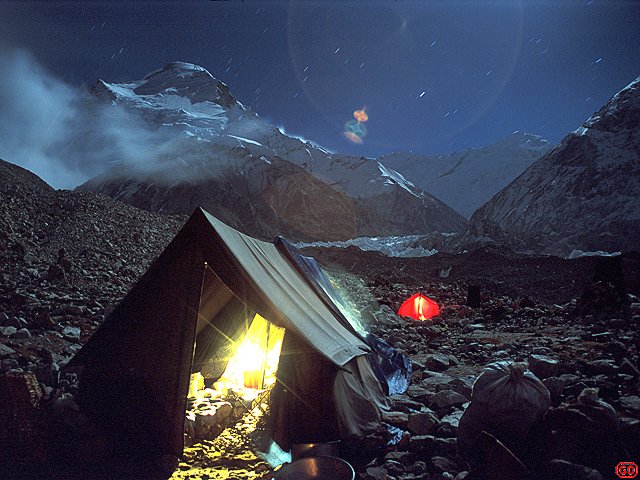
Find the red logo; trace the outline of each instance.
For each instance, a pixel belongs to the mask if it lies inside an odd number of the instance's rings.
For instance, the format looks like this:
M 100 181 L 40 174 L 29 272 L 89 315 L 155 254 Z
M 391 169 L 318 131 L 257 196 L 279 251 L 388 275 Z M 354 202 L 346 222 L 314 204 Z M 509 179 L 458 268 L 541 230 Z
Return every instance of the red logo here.
M 639 472 L 638 465 L 634 462 L 621 462 L 616 465 L 615 472 L 618 477 L 622 479 L 632 479 L 637 477 Z

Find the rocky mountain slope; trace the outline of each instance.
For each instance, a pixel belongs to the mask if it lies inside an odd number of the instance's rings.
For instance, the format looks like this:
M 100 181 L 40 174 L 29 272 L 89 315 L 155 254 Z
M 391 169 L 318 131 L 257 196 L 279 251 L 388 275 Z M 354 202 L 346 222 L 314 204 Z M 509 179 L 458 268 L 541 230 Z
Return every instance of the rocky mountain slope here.
M 201 67 L 176 61 L 134 83 L 110 84 L 100 80 L 92 90 L 95 96 L 136 113 L 156 132 L 165 132 L 168 145 L 166 152 L 154 165 L 123 171 L 119 165 L 80 188 L 104 193 L 143 208 L 163 207 L 163 211 L 190 213 L 192 205 L 200 203 L 236 227 L 264 235 L 277 231 L 295 239 L 344 239 L 356 236 L 425 233 L 433 231 L 462 231 L 466 225 L 465 219 L 433 196 L 423 192 L 396 172 L 377 162 L 359 158 L 332 155 L 321 147 L 284 134 L 277 128 L 267 124 L 233 97 L 226 86 Z M 188 202 L 178 196 L 189 191 Z M 246 176 L 249 169 L 259 181 Z
M 228 224 L 260 238 L 270 240 L 280 234 L 292 239 L 313 238 L 349 238 L 362 234 L 375 232 L 390 227 L 377 217 L 373 211 L 352 198 L 331 188 L 299 167 L 277 157 L 266 160 L 265 156 L 256 157 L 243 150 L 219 147 L 214 157 L 209 153 L 209 161 L 181 167 L 181 179 L 176 179 L 170 167 L 162 171 L 170 181 L 159 179 L 159 171 L 145 173 L 121 169 L 116 173 L 109 172 L 97 177 L 82 185 L 78 190 L 100 192 L 113 198 L 152 212 L 183 214 L 192 212 L 196 207 L 201 206 Z M 211 175 L 214 159 L 223 154 L 225 163 L 235 158 L 234 165 L 222 172 Z
M 560 144 L 541 158 L 476 212 L 471 219 L 471 232 L 476 238 L 487 237 L 521 250 L 567 255 L 574 249 L 589 250 L 621 251 L 638 250 L 640 234 L 640 76 L 617 94 L 581 127 L 564 138 Z
M 546 140 L 538 136 L 521 132 L 515 133 L 495 143 L 482 148 L 473 148 L 445 155 L 427 155 L 403 153 L 392 153 L 378 158 L 379 162 L 401 173 L 418 187 L 440 199 L 466 218 L 470 218 L 474 211 L 485 203 L 495 194 L 508 184 L 545 153 L 551 147 Z
M 185 217 L 153 214 L 93 193 L 62 191 L 55 191 L 38 177 L 20 167 L 0 160 L 0 312 L 0 316 L 5 321 L 11 318 L 17 329 L 33 326 L 39 323 L 61 332 L 66 327 L 77 328 L 76 342 L 88 336 L 104 317 L 105 309 L 121 299 L 133 282 L 144 272 L 151 262 L 170 241 L 184 221 Z M 76 348 L 66 342 L 67 356 Z M 55 350 L 56 355 L 62 355 L 61 350 Z

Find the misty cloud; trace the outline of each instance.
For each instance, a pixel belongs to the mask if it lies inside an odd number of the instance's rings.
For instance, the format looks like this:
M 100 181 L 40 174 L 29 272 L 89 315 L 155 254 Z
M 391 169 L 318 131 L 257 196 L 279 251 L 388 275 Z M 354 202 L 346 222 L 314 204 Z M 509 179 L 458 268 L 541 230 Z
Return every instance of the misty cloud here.
M 176 137 L 163 131 L 150 129 L 141 119 L 123 108 L 98 101 L 86 91 L 66 84 L 53 76 L 37 63 L 33 57 L 24 51 L 0 53 L 0 158 L 19 165 L 32 171 L 56 188 L 72 188 L 97 175 L 117 165 L 138 170 L 147 171 L 154 168 L 160 160 L 175 157 L 176 147 Z

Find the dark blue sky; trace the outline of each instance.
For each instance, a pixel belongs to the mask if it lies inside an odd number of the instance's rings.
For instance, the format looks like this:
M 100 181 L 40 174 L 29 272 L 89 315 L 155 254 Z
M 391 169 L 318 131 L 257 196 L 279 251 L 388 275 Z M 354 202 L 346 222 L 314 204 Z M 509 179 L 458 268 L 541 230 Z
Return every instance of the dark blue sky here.
M 518 129 L 539 134 L 555 142 L 577 127 L 613 95 L 640 74 L 640 2 L 610 0 L 488 1 L 431 1 L 260 2 L 234 0 L 211 2 L 25 2 L 0 2 L 0 48 L 28 50 L 53 75 L 73 85 L 92 84 L 98 77 L 113 83 L 137 79 L 171 61 L 178 60 L 200 64 L 228 85 L 236 97 L 263 117 L 291 132 L 315 141 L 335 151 L 372 157 L 393 151 L 440 153 L 489 144 Z M 352 111 L 365 107 L 369 117 L 363 145 L 351 144 L 342 134 L 346 122 L 352 119 Z

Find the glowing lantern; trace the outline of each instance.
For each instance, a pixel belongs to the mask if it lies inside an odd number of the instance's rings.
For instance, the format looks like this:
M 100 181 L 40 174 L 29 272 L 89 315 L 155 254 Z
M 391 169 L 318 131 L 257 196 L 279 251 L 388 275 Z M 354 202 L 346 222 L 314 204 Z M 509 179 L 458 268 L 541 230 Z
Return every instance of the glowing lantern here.
M 420 293 L 416 293 L 404 302 L 398 310 L 398 315 L 405 317 L 410 317 L 417 320 L 422 320 L 429 319 L 439 314 L 439 306 L 435 301 L 425 296 Z
M 285 329 L 275 326 L 259 315 L 255 315 L 250 327 L 238 347 L 234 356 L 230 359 L 226 369 L 219 381 L 226 384 L 242 386 L 246 388 L 259 389 L 266 388 L 275 382 L 275 374 L 277 370 Z

